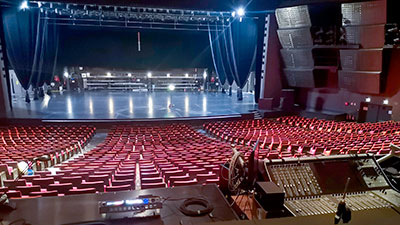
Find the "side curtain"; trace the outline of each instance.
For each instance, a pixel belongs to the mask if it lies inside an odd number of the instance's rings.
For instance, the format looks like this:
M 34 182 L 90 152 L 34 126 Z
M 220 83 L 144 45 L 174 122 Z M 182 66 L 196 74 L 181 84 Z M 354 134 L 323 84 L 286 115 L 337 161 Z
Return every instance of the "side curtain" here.
M 55 24 L 48 24 L 47 20 L 43 19 L 40 11 L 35 9 L 25 10 L 11 8 L 3 10 L 3 18 L 6 48 L 9 61 L 17 76 L 22 86 L 27 91 L 31 85 L 35 88 L 40 87 L 45 83 L 50 83 L 54 73 L 58 51 L 59 30 Z
M 222 85 L 224 85 L 227 79 L 227 75 L 226 72 L 222 59 L 220 45 L 218 39 L 219 35 L 218 26 L 214 25 L 216 26 L 209 26 L 209 38 L 212 57 L 214 68 L 221 84 Z
M 245 86 L 251 71 L 254 69 L 256 59 L 257 47 L 257 25 L 256 21 L 252 18 L 242 18 L 242 21 L 237 19 L 232 22 L 230 27 L 228 28 L 226 40 L 227 40 L 228 56 L 233 65 L 234 70 L 233 76 L 236 83 L 241 90 Z
M 3 14 L 5 41 L 7 53 L 10 65 L 14 70 L 23 88 L 27 90 L 31 84 L 31 80 L 33 76 L 35 61 L 37 60 L 35 52 L 37 51 L 36 44 L 38 40 L 37 34 L 38 34 L 39 15 L 38 11 L 30 10 L 22 10 L 11 8 L 7 9 L 4 9 Z

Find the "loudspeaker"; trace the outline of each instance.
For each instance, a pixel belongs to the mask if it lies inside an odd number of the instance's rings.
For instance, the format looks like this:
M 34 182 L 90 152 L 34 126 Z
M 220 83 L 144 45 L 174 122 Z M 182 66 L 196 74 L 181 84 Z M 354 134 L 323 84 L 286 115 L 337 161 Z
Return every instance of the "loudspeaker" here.
M 292 87 L 311 88 L 317 88 L 324 87 L 337 88 L 337 67 L 324 67 L 326 68 L 308 69 L 284 69 L 284 73 L 288 82 L 288 85 Z
M 380 93 L 381 77 L 381 72 L 377 72 L 373 71 L 372 72 L 364 71 L 339 71 L 339 88 L 341 88 L 346 89 L 350 91 L 359 93 L 378 94 Z
M 312 49 L 281 49 L 281 55 L 284 62 L 285 68 L 313 68 L 314 66 L 314 61 L 312 51 Z
M 276 9 L 276 13 L 275 13 L 278 25 L 280 29 L 293 28 L 307 27 L 311 27 L 311 22 L 308 7 L 307 5 L 302 5 L 300 6 L 288 7 L 284 8 L 280 8 Z
M 365 2 L 347 3 L 342 4 L 342 26 L 355 25 L 367 25 L 382 24 L 386 24 L 387 15 L 386 0 L 382 1 L 369 1 Z
M 347 44 L 352 44 L 359 45 L 363 48 L 381 48 L 384 46 L 385 40 L 385 25 L 374 25 L 370 26 L 351 26 L 345 27 L 345 35 Z
M 313 42 L 310 30 L 310 28 L 306 27 L 308 28 L 290 29 L 286 29 L 284 30 L 280 29 L 277 31 L 280 42 L 283 48 L 312 48 L 313 46 Z
M 356 71 L 354 70 L 363 71 L 382 71 L 382 60 L 383 58 L 382 53 L 382 49 L 360 49 L 358 50 L 340 50 L 340 59 L 342 70 L 347 71 Z

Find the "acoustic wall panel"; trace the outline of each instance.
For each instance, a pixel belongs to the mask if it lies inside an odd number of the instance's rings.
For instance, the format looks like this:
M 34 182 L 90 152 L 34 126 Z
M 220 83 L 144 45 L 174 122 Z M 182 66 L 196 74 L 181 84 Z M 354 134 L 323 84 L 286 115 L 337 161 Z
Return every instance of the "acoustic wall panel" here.
M 281 53 L 285 66 L 285 68 L 313 68 L 314 66 L 314 61 L 312 53 L 312 49 L 281 49 Z
M 281 44 L 283 48 L 310 48 L 313 46 L 313 42 L 310 30 L 310 28 L 301 28 L 297 29 L 286 29 L 284 30 L 278 29 L 278 36 Z
M 347 44 L 358 44 L 363 48 L 381 48 L 384 46 L 385 40 L 385 29 L 384 25 L 373 25 L 371 26 L 351 26 L 345 27 L 346 36 L 346 40 Z
M 356 71 L 355 71 L 339 71 L 339 75 L 338 79 L 339 87 L 340 88 L 346 89 L 350 91 L 359 93 L 378 94 L 380 93 L 381 73 L 379 72 Z
M 284 8 L 280 8 L 276 9 L 276 16 L 278 25 L 280 29 L 294 28 L 307 27 L 311 27 L 311 22 L 309 13 L 308 8 L 308 6 L 304 5 L 300 5 L 302 6 L 297 6 Z
M 309 88 L 317 88 L 324 87 L 337 88 L 337 79 L 332 79 L 337 77 L 337 70 L 330 67 L 323 67 L 325 68 L 303 69 L 284 69 L 284 73 L 288 82 L 288 85 L 292 87 Z
M 361 49 L 357 50 L 340 50 L 340 58 L 342 70 L 347 71 L 382 71 L 382 59 L 383 59 L 382 55 L 383 49 Z
M 382 0 L 380 1 L 369 1 L 365 2 L 347 3 L 342 4 L 342 26 L 357 25 L 364 25 L 385 24 L 387 17 L 386 10 L 386 0 Z

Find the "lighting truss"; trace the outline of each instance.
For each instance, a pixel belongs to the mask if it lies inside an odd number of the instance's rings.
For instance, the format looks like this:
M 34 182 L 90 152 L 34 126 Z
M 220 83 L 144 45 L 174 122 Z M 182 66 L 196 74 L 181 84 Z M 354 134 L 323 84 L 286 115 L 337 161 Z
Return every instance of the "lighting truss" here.
M 85 4 L 60 3 L 36 1 L 29 1 L 29 8 L 39 8 L 43 15 L 42 18 L 48 20 L 52 23 L 63 25 L 94 26 L 133 28 L 168 29 L 183 30 L 189 30 L 208 31 L 210 27 L 214 30 L 217 26 L 219 29 L 228 26 L 235 19 L 231 12 L 223 11 L 204 11 L 194 10 L 172 9 L 138 7 L 97 5 Z

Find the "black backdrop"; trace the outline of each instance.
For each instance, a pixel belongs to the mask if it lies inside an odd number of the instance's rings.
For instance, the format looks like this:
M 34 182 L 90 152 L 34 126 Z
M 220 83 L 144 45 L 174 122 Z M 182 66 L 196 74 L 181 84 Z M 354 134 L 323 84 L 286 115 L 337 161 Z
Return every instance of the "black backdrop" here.
M 60 31 L 60 45 L 58 57 L 58 66 L 76 66 L 80 65 L 84 66 L 97 67 L 120 68 L 145 70 L 156 69 L 185 68 L 213 68 L 211 53 L 209 45 L 208 33 L 203 31 L 162 30 L 117 28 L 91 27 L 65 26 L 61 26 Z M 138 32 L 140 32 L 141 46 L 141 52 L 138 51 Z

